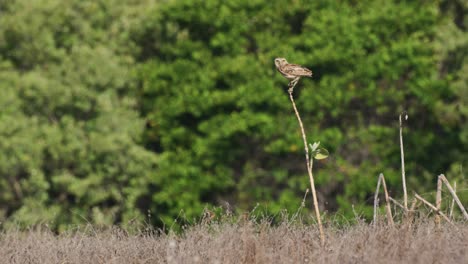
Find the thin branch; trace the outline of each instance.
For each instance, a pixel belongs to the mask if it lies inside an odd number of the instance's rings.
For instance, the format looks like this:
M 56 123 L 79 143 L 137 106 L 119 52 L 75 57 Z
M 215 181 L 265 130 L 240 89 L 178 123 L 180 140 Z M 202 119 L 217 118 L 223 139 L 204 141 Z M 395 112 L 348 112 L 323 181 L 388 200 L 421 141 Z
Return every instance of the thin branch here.
M 442 182 L 441 177 L 438 177 L 437 185 L 436 198 L 436 207 L 439 212 L 441 207 L 442 193 Z M 438 226 L 440 226 L 440 216 L 437 214 L 435 218 L 435 221 Z
M 387 220 L 389 225 L 392 226 L 394 225 L 393 218 L 390 205 L 390 198 L 388 194 L 384 177 L 385 176 L 381 173 L 379 176 L 377 186 L 376 192 L 374 198 L 374 227 L 376 224 L 377 219 L 376 214 L 378 203 L 378 193 L 380 189 L 380 184 L 381 182 L 384 190 L 384 191 L 386 203 L 386 208 Z
M 388 192 L 387 189 L 385 180 L 383 174 L 380 174 L 380 176 L 382 179 L 382 185 L 384 189 L 384 191 L 386 203 L 387 211 L 386 209 L 387 215 L 388 224 L 392 226 L 394 225 L 393 218 L 392 214 L 391 209 Z
M 413 198 L 413 201 L 410 208 L 410 212 L 414 212 L 417 207 L 417 199 Z
M 414 217 L 416 207 L 417 209 L 418 203 L 418 199 L 414 198 L 411 204 L 411 206 L 408 212 L 408 217 L 406 217 L 406 223 L 410 225 L 412 224 Z
M 454 204 L 455 204 L 455 200 L 453 197 L 452 200 L 450 207 L 449 217 L 452 218 L 453 214 Z M 457 181 L 454 181 L 453 186 L 454 191 L 456 194 L 456 187 L 457 189 L 456 182 Z
M 308 148 L 306 136 L 302 121 L 300 115 L 298 111 L 292 94 L 292 89 L 290 93 L 289 92 L 290 99 L 292 103 L 294 110 L 300 126 L 302 137 L 304 144 L 304 145 L 306 160 L 307 167 L 308 171 L 311 167 L 310 162 L 309 150 Z
M 297 78 L 290 82 L 289 87 L 289 91 L 288 89 L 290 99 L 300 127 L 305 149 L 305 154 L 307 169 L 310 181 L 311 188 L 314 206 L 316 216 L 319 227 L 320 236 L 321 244 L 324 245 L 325 243 L 325 238 L 322 225 L 320 212 L 319 209 L 318 202 L 312 170 L 313 162 L 310 158 L 306 135 L 302 121 L 299 113 L 296 106 L 293 95 L 293 90 L 299 79 Z
M 389 200 L 394 203 L 394 204 L 398 206 L 404 210 L 406 211 L 407 210 L 403 207 L 405 206 L 403 205 L 391 197 L 389 197 Z
M 421 201 L 428 206 L 434 211 L 438 214 L 442 216 L 447 222 L 454 226 L 455 226 L 446 215 L 439 210 L 433 205 L 423 198 L 417 194 L 415 194 L 415 197 L 419 200 Z
M 466 210 L 459 199 L 455 192 L 446 178 L 442 173 L 440 176 L 439 174 L 439 179 L 443 179 L 442 180 L 447 187 L 449 191 L 452 195 L 456 202 L 463 214 L 466 220 L 468 220 L 468 214 Z
M 303 199 L 299 208 L 296 212 L 292 217 L 291 220 L 292 221 L 287 224 L 292 224 L 299 215 L 302 209 L 305 208 L 305 204 L 308 192 L 309 192 L 309 189 L 307 188 L 305 193 Z
M 377 223 L 377 210 L 379 202 L 379 200 L 378 196 L 380 188 L 381 182 L 381 178 L 379 175 L 377 185 L 374 197 L 374 206 L 373 223 L 375 227 Z
M 403 131 L 402 116 L 404 113 L 405 117 L 405 121 L 406 119 L 407 121 L 408 117 L 406 110 L 399 115 L 400 133 L 400 140 L 401 160 L 402 180 L 403 189 L 404 201 L 404 206 L 406 210 L 407 211 L 408 211 L 407 194 L 406 183 L 405 168 L 404 157 L 403 138 Z

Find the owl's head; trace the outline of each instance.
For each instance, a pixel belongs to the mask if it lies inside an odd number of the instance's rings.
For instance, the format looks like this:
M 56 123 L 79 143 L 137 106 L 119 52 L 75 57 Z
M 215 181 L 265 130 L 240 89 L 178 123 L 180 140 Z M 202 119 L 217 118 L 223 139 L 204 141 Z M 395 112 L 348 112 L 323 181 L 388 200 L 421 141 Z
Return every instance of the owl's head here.
M 286 59 L 284 58 L 275 58 L 274 62 L 275 62 L 276 67 L 281 67 L 288 63 Z

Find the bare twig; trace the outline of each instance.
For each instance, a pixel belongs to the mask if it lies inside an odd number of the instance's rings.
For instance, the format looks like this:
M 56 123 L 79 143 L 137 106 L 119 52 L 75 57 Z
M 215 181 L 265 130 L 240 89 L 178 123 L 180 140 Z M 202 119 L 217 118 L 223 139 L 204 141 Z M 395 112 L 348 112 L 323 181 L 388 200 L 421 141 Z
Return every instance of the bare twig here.
M 455 192 L 446 178 L 442 173 L 440 176 L 439 174 L 439 179 L 443 179 L 442 180 L 448 189 L 449 191 L 452 195 L 463 214 L 466 220 L 468 220 L 468 214 L 466 210 L 459 199 Z
M 417 207 L 418 199 L 414 198 L 411 204 L 411 206 L 408 212 L 408 217 L 406 219 L 406 223 L 410 225 L 410 227 L 414 219 L 415 210 Z
M 386 203 L 387 211 L 386 209 L 387 216 L 387 220 L 389 225 L 393 226 L 394 225 L 393 218 L 390 205 L 389 197 L 384 176 L 383 174 L 380 174 L 380 176 L 382 179 L 382 185 L 384 189 L 384 191 Z
M 402 180 L 403 189 L 404 201 L 404 207 L 408 212 L 407 195 L 406 183 L 405 168 L 404 157 L 403 138 L 403 131 L 402 116 L 404 113 L 405 117 L 405 121 L 406 119 L 407 121 L 408 117 L 406 110 L 399 115 L 400 133 L 400 140 L 401 160 Z
M 384 191 L 386 203 L 386 208 L 387 220 L 389 225 L 392 226 L 394 225 L 393 218 L 390 205 L 390 198 L 388 194 L 384 177 L 385 176 L 381 173 L 379 176 L 377 186 L 376 192 L 374 198 L 374 225 L 376 225 L 377 219 L 376 213 L 378 204 L 378 193 L 380 188 L 380 184 L 381 182 L 384 190 Z
M 415 198 L 413 198 L 413 201 L 411 205 L 410 210 L 412 212 L 414 212 L 417 207 L 417 199 Z
M 452 201 L 450 207 L 449 216 L 451 219 L 453 215 L 454 203 L 455 205 L 455 200 L 456 199 L 452 198 Z M 456 194 L 456 187 L 457 189 L 456 182 L 457 181 L 454 181 L 453 186 L 454 191 Z
M 389 200 L 394 203 L 394 204 L 398 206 L 404 210 L 406 213 L 406 209 L 404 207 L 404 205 L 403 205 L 391 197 L 389 197 Z
M 301 206 L 301 207 L 305 207 L 305 202 L 307 195 L 309 191 L 309 189 L 307 188 L 302 201 Z
M 436 207 L 439 212 L 441 207 L 442 191 L 442 181 L 440 177 L 438 177 L 437 185 L 436 198 Z M 435 221 L 438 226 L 440 226 L 440 217 L 438 213 L 435 217 Z
M 305 132 L 301 118 L 296 106 L 293 95 L 293 90 L 298 80 L 294 79 L 289 85 L 289 91 L 288 89 L 290 99 L 300 126 L 302 136 L 304 145 L 307 169 L 310 181 L 311 188 L 314 206 L 317 221 L 319 228 L 321 244 L 324 245 L 325 243 L 325 238 L 322 225 L 320 212 L 319 209 L 318 202 L 312 170 L 313 162 L 310 158 L 308 146 Z
M 423 198 L 417 194 L 415 194 L 415 197 L 419 200 L 421 201 L 428 206 L 434 211 L 438 214 L 442 216 L 447 222 L 454 226 L 454 225 L 446 215 L 439 210 L 433 205 Z
M 309 189 L 307 188 L 305 193 L 303 199 L 299 208 L 294 215 L 293 215 L 291 219 L 292 221 L 289 223 L 293 223 L 295 220 L 299 215 L 302 209 L 305 208 L 305 204 L 308 192 L 309 192 Z
M 377 211 L 379 202 L 379 198 L 378 196 L 380 188 L 381 181 L 381 177 L 379 175 L 377 185 L 374 197 L 374 206 L 373 223 L 375 227 L 377 224 Z

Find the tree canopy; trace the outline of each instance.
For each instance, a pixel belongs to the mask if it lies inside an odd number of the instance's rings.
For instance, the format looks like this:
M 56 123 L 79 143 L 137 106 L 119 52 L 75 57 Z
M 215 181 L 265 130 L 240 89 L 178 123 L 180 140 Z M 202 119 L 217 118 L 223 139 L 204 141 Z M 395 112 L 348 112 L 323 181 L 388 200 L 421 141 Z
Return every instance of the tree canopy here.
M 200 216 L 206 207 L 221 206 L 234 211 L 247 211 L 259 205 L 270 213 L 297 210 L 309 185 L 299 129 L 287 95 L 287 81 L 274 68 L 274 57 L 283 57 L 312 69 L 314 78 L 301 80 L 294 93 L 310 142 L 318 141 L 330 151 L 330 157 L 315 165 L 320 206 L 331 213 L 353 215 L 352 205 L 359 212 L 368 217 L 378 173 L 384 173 L 394 197 L 401 196 L 399 129 L 398 116 L 405 110 L 410 118 L 403 123 L 408 189 L 424 192 L 433 191 L 438 173 L 465 185 L 464 170 L 468 164 L 468 30 L 467 5 L 462 1 L 269 1 L 251 0 L 228 1 L 206 0 L 153 1 L 147 0 L 113 1 L 35 1 L 0 1 L 0 221 L 9 225 L 47 223 L 61 230 L 72 224 L 87 222 L 98 224 L 126 224 L 136 219 L 159 225 L 168 224 L 182 215 L 188 219 Z M 461 199 L 468 200 L 468 194 L 461 192 Z

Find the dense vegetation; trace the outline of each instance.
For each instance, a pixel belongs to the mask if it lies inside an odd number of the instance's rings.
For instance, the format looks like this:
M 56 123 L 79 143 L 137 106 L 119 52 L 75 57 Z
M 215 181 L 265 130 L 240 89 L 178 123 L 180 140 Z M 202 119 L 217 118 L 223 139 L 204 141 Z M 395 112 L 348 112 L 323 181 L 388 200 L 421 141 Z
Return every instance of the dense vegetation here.
M 272 264 L 295 263 L 396 263 L 464 263 L 468 257 L 466 247 L 468 240 L 468 225 L 458 223 L 456 227 L 447 225 L 437 229 L 432 222 L 419 222 L 411 230 L 407 227 L 391 228 L 384 226 L 373 227 L 362 223 L 337 230 L 331 227 L 325 229 L 328 243 L 322 248 L 317 238 L 319 230 L 314 226 L 300 224 L 296 222 L 283 222 L 275 227 L 266 222 L 230 223 L 226 222 L 207 224 L 198 224 L 186 230 L 184 235 L 142 232 L 134 234 L 116 227 L 101 230 L 88 226 L 83 229 L 68 231 L 57 235 L 45 228 L 32 229 L 25 232 L 14 230 L 3 231 L 0 235 L 0 256 L 11 264 L 35 263 L 39 264 L 60 263 L 78 263 L 82 264 L 107 263 L 191 263 L 225 263 L 229 264 L 240 263 Z
M 464 171 L 468 164 L 468 5 L 462 0 L 438 1 L 270 1 L 252 0 L 227 1 L 205 0 L 152 1 L 148 0 L 118 1 L 0 0 L 0 220 L 4 225 L 46 223 L 60 230 L 77 223 L 121 224 L 141 219 L 158 225 L 168 224 L 181 215 L 188 219 L 199 216 L 206 206 L 220 206 L 239 211 L 249 210 L 258 205 L 271 213 L 298 209 L 308 184 L 301 139 L 286 91 L 287 81 L 274 70 L 273 59 L 280 56 L 314 70 L 314 78 L 300 81 L 295 93 L 310 141 L 320 141 L 331 153 L 330 158 L 315 165 L 320 206 L 328 211 L 352 215 L 352 204 L 358 213 L 368 215 L 378 173 L 383 172 L 395 197 L 401 196 L 400 159 L 398 140 L 398 115 L 405 110 L 410 115 L 404 129 L 408 188 L 432 195 L 438 172 L 466 187 Z M 468 200 L 467 193 L 462 191 L 462 199 Z

